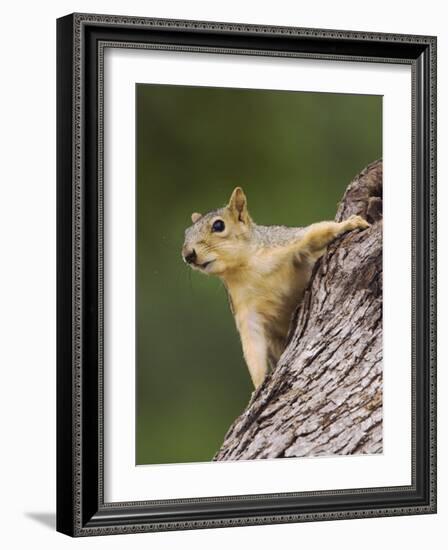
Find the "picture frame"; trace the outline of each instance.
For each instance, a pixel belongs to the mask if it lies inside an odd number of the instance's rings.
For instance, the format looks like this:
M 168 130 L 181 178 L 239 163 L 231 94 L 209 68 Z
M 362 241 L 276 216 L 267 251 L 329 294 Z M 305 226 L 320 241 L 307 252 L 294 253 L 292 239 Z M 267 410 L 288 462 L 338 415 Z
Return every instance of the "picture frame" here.
M 57 21 L 57 338 L 57 530 L 71 536 L 83 536 L 343 519 L 436 513 L 436 37 L 425 36 L 267 26 L 73 13 Z M 142 500 L 107 502 L 104 495 L 104 316 L 108 306 L 104 302 L 104 184 L 103 180 L 104 146 L 104 52 L 107 47 L 135 50 L 149 48 L 166 51 L 297 59 L 406 65 L 412 69 L 412 110 L 409 114 L 412 127 L 412 236 L 412 366 L 412 410 L 411 481 L 410 485 L 282 492 L 159 499 L 149 494 Z

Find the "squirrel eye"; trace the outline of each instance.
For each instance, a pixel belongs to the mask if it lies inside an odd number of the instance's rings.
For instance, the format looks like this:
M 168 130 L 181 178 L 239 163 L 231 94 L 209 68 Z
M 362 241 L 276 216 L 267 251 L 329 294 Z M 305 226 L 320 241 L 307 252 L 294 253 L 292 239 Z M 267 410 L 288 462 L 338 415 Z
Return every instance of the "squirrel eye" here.
M 215 221 L 212 226 L 212 232 L 220 232 L 224 231 L 225 227 L 225 225 L 223 220 L 218 219 L 218 220 Z

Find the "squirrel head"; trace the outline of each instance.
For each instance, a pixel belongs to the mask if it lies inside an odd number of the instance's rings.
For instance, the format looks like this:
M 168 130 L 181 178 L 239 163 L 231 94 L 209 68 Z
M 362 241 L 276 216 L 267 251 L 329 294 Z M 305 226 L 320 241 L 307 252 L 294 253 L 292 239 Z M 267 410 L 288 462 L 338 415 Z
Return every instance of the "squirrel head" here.
M 212 274 L 223 276 L 232 271 L 240 268 L 247 262 L 252 222 L 247 209 L 247 200 L 242 188 L 238 187 L 233 191 L 227 206 L 203 215 L 195 212 L 191 216 L 193 224 L 185 232 L 185 239 L 182 251 L 182 256 L 185 262 L 195 269 L 207 274 Z

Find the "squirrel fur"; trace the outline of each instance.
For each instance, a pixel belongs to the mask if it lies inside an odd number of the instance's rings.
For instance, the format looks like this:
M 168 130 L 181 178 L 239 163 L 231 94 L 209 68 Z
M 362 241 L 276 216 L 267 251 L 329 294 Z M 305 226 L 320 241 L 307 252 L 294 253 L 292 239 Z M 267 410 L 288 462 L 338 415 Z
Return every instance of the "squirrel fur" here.
M 193 223 L 185 232 L 185 240 L 182 250 L 182 258 L 192 268 L 208 275 L 216 275 L 221 279 L 228 293 L 231 310 L 240 336 L 244 357 L 255 389 L 261 385 L 270 367 L 274 367 L 285 348 L 291 318 L 301 299 L 310 279 L 314 264 L 325 252 L 327 247 L 335 238 L 348 231 L 369 228 L 368 222 L 360 216 L 352 216 L 342 222 L 326 221 L 313 224 L 307 227 L 263 226 L 255 224 L 248 212 L 246 195 L 238 186 L 233 192 L 228 203 L 225 207 L 203 214 L 193 213 L 191 217 Z

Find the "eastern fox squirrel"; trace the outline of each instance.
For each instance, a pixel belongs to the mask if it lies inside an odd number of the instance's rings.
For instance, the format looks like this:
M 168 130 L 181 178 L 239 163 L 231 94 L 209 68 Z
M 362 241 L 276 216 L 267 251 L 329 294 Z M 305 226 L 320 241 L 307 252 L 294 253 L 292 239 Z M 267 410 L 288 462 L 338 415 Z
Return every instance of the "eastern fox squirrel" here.
M 217 275 L 223 282 L 228 293 L 231 310 L 241 339 L 244 356 L 255 388 L 259 387 L 267 374 L 269 365 L 274 366 L 284 351 L 291 317 L 300 301 L 310 278 L 315 261 L 325 253 L 327 245 L 340 235 L 351 230 L 369 228 L 368 222 L 360 216 L 353 216 L 341 222 L 327 221 L 316 223 L 304 228 L 293 228 L 282 226 L 261 226 L 254 223 L 248 212 L 246 196 L 241 188 L 237 187 L 233 191 L 227 206 L 205 214 L 193 213 L 191 217 L 193 225 L 186 229 L 182 255 L 185 262 L 195 269 L 207 274 Z

